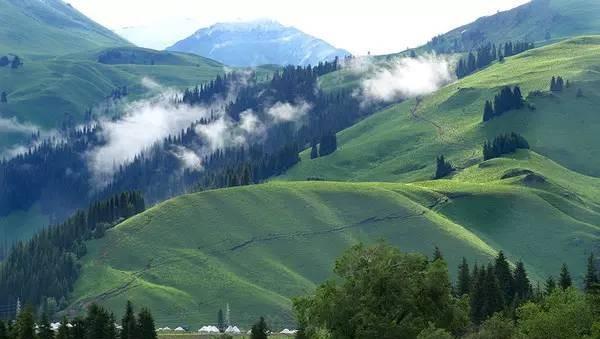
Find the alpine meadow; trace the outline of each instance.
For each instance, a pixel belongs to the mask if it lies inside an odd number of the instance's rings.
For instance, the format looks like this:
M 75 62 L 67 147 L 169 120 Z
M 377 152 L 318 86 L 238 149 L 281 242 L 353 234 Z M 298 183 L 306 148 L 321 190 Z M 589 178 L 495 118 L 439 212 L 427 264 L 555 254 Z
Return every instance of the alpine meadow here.
M 382 0 L 328 3 L 261 0 L 200 3 L 189 0 L 145 3 L 135 0 L 0 0 L 0 339 L 310 338 L 314 339 L 483 338 L 600 338 L 600 2 L 593 0 L 459 0 L 452 4 L 426 0 L 421 3 L 390 4 Z M 388 5 L 389 14 L 373 10 Z

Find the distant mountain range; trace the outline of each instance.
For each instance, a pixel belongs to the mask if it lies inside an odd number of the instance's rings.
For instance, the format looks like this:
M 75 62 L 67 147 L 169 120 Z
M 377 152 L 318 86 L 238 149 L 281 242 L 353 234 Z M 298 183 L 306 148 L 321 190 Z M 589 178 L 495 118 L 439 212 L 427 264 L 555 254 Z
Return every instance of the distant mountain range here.
M 37 54 L 58 55 L 111 46 L 126 46 L 132 44 L 111 31 L 93 21 L 62 0 L 0 0 L 0 53 Z
M 259 20 L 250 22 L 221 23 L 199 30 L 189 37 L 180 41 L 167 49 L 173 51 L 192 53 L 214 59 L 228 65 L 243 67 L 270 64 L 285 65 L 289 64 L 300 65 L 316 64 L 322 61 L 351 54 L 343 49 L 338 49 L 326 42 L 305 33 L 293 27 L 287 27 L 275 21 L 267 20 Z

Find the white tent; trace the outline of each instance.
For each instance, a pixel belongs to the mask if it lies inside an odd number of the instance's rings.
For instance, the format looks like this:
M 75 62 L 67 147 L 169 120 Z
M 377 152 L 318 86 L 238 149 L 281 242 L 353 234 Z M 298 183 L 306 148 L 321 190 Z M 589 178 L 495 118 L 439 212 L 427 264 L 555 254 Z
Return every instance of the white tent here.
M 281 331 L 280 334 L 291 335 L 293 335 L 297 333 L 298 332 L 297 330 L 293 330 L 285 329 Z
M 166 331 L 171 331 L 171 328 L 167 327 L 165 327 L 161 330 Z
M 225 333 L 230 334 L 241 334 L 241 332 L 237 326 L 229 326 L 225 331 Z
M 185 329 L 181 327 L 178 327 L 173 331 L 178 332 L 185 332 Z
M 199 333 L 208 334 L 213 334 L 218 333 L 220 332 L 218 328 L 215 326 L 204 326 L 198 330 Z

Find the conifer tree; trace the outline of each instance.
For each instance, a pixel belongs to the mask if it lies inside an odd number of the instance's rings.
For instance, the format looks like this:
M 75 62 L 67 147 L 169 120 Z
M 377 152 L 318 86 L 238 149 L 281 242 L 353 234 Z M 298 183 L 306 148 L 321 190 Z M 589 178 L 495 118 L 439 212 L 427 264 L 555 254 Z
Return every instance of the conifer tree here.
M 568 288 L 572 286 L 572 280 L 566 264 L 565 262 L 561 267 L 560 275 L 559 280 L 559 285 L 562 290 L 566 290 Z
M 435 246 L 432 262 L 436 261 L 437 260 L 443 260 L 443 256 L 438 246 Z
M 217 317 L 217 327 L 221 333 L 224 333 L 225 329 L 226 329 L 224 317 L 222 309 L 219 309 Z
M 269 330 L 265 320 L 262 316 L 257 323 L 252 326 L 250 339 L 268 339 L 268 334 Z
M 468 264 L 466 258 L 462 257 L 462 262 L 459 266 L 458 279 L 456 293 L 459 297 L 460 296 L 471 293 L 470 292 L 472 284 L 471 277 Z
M 7 98 L 7 93 L 4 91 L 3 90 L 0 94 L 0 103 L 7 103 L 8 99 Z
M 142 309 L 138 316 L 138 338 L 143 339 L 157 339 L 157 333 L 156 333 L 154 320 L 151 313 L 148 309 Z
M 8 339 L 8 330 L 6 327 L 5 323 L 0 319 L 0 339 Z
M 23 65 L 23 63 L 20 58 L 21 57 L 15 56 L 14 57 L 12 61 L 11 66 L 12 69 L 16 69 Z
M 494 269 L 495 274 L 498 280 L 499 287 L 502 292 L 503 298 L 509 304 L 514 294 L 514 289 L 513 287 L 514 283 L 512 274 L 510 268 L 510 266 L 503 252 L 504 251 L 500 251 L 497 256 L 495 260 Z
M 54 334 L 50 326 L 46 313 L 43 313 L 39 323 L 38 326 L 38 339 L 52 339 L 54 338 Z
M 587 293 L 595 292 L 600 290 L 600 278 L 598 274 L 598 271 L 594 254 L 593 251 L 588 258 L 586 274 L 584 280 L 584 288 Z
M 484 310 L 483 314 L 485 319 L 489 317 L 495 313 L 500 311 L 504 308 L 505 304 L 503 293 L 501 286 L 499 283 L 495 273 L 495 268 L 490 264 L 487 269 L 485 276 L 485 284 L 484 286 L 485 296 Z
M 440 155 L 436 160 L 436 172 L 434 178 L 436 179 L 440 179 L 447 176 L 455 170 L 453 166 L 450 162 L 445 159 L 444 155 Z
M 555 92 L 556 90 L 556 79 L 554 76 L 551 78 L 550 87 L 550 91 Z
M 514 296 L 521 302 L 525 301 L 531 298 L 532 294 L 532 287 L 527 275 L 524 265 L 522 261 L 518 261 L 515 268 L 513 275 L 514 292 Z
M 313 143 L 311 147 L 311 152 L 310 157 L 311 159 L 315 159 L 318 158 L 319 155 L 317 145 L 316 143 Z
M 18 316 L 16 321 L 15 328 L 15 333 L 16 335 L 14 339 L 31 339 L 35 338 L 35 333 L 34 326 L 35 326 L 33 314 L 31 307 L 26 307 Z
M 494 117 L 494 111 L 492 103 L 488 100 L 487 99 L 484 107 L 483 120 L 485 122 L 486 122 L 490 120 Z
M 556 283 L 553 277 L 551 276 L 549 276 L 546 281 L 545 283 L 545 287 L 544 291 L 545 295 L 550 295 L 556 288 Z
M 0 57 L 0 67 L 4 67 L 10 64 L 10 60 L 9 59 L 7 56 L 4 56 Z
M 131 301 L 127 301 L 125 313 L 124 314 L 121 323 L 122 328 L 121 331 L 120 339 L 137 339 L 137 325 L 132 303 Z

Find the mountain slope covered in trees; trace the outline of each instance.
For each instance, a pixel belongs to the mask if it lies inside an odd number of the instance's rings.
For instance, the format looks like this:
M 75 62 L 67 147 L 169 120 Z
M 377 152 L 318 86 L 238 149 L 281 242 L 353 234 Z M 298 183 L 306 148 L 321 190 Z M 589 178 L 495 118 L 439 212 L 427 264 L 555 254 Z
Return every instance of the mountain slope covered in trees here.
M 496 43 L 502 43 L 516 40 L 529 42 L 544 43 L 577 36 L 593 34 L 600 34 L 600 3 L 594 0 L 534 0 L 528 3 L 513 9 L 478 19 L 474 22 L 457 28 L 447 33 L 436 37 L 424 47 L 442 53 L 467 52 L 489 42 Z
M 94 22 L 62 0 L 0 0 L 0 53 L 47 55 L 58 55 L 112 46 L 127 46 L 131 44 L 108 29 Z

